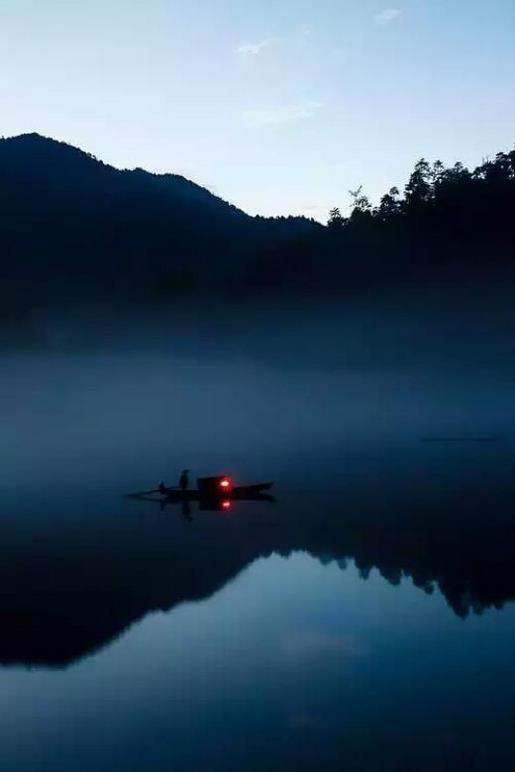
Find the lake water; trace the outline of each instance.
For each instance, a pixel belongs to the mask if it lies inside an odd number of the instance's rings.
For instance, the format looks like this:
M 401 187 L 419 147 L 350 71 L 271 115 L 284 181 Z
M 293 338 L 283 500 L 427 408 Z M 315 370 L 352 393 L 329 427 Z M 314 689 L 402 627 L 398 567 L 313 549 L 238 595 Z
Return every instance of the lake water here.
M 382 366 L 322 361 L 301 368 L 286 357 L 219 351 L 213 346 L 200 359 L 172 351 L 12 352 L 0 358 L 0 624 L 0 769 L 4 772 L 47 772 L 160 770 L 486 770 L 515 768 L 515 605 L 515 446 L 512 375 L 489 368 Z M 241 483 L 274 480 L 275 503 L 236 503 L 225 512 L 190 510 L 129 499 L 123 494 L 174 481 L 184 466 L 195 475 L 225 472 Z

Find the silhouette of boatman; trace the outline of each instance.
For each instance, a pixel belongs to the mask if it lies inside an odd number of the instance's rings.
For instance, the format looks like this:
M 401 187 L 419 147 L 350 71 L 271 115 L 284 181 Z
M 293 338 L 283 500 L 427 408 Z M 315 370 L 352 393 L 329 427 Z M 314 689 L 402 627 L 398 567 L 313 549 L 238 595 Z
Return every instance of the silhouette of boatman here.
M 188 490 L 189 484 L 189 479 L 188 475 L 190 470 L 186 469 L 184 470 L 183 470 L 180 476 L 179 483 L 179 487 L 183 492 Z

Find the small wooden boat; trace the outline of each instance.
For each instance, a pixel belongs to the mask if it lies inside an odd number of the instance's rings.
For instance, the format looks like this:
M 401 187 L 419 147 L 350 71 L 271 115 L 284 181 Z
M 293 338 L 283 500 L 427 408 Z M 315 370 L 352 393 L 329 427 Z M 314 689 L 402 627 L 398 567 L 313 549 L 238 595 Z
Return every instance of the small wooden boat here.
M 173 503 L 188 502 L 199 502 L 202 509 L 211 508 L 218 508 L 226 502 L 239 501 L 274 501 L 274 498 L 267 493 L 273 487 L 273 482 L 266 482 L 243 485 L 234 485 L 232 479 L 225 475 L 219 475 L 211 477 L 197 479 L 197 488 L 193 489 L 167 486 L 163 482 L 155 489 L 129 494 L 129 498 Z

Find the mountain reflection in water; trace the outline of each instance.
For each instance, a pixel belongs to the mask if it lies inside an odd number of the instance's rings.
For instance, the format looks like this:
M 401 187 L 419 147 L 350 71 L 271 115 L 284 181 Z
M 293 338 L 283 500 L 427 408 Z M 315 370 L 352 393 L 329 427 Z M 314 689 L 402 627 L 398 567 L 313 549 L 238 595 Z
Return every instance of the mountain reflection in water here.
M 258 364 L 242 357 L 180 359 L 173 356 L 124 354 L 14 355 L 3 360 L 0 485 L 0 761 L 2 772 L 162 771 L 351 769 L 357 772 L 513 769 L 515 605 L 514 437 L 511 426 L 515 373 L 492 376 L 492 370 L 314 367 L 293 369 L 282 360 L 297 361 L 308 336 L 300 335 L 297 348 L 278 347 L 276 361 Z M 189 510 L 128 499 L 122 494 L 153 487 L 162 479 L 173 482 L 187 465 L 195 477 L 225 472 L 238 482 L 274 480 L 275 502 L 233 502 L 230 509 L 203 512 L 194 501 Z M 330 333 L 315 340 L 352 359 L 345 340 L 362 350 L 361 338 L 342 334 L 338 349 Z M 261 344 L 268 354 L 275 337 L 267 334 Z
M 180 508 L 160 508 L 148 502 L 118 500 L 111 510 L 97 517 L 81 516 L 81 498 L 71 498 L 56 517 L 3 517 L 0 523 L 0 661 L 4 664 L 21 663 L 28 666 L 65 666 L 109 643 L 133 623 L 153 610 L 172 610 L 180 603 L 208 598 L 259 558 L 305 552 L 325 563 L 336 561 L 343 571 L 351 559 L 365 579 L 374 567 L 394 586 L 407 576 L 425 593 L 441 592 L 453 613 L 463 617 L 491 607 L 500 608 L 515 597 L 515 524 L 512 514 L 512 490 L 504 490 L 502 495 L 492 496 L 491 490 L 446 491 L 425 500 L 418 486 L 416 494 L 406 485 L 383 499 L 367 487 L 349 486 L 346 491 L 296 494 L 286 491 L 276 504 L 237 503 L 227 512 L 212 513 L 192 510 L 189 519 L 182 518 Z

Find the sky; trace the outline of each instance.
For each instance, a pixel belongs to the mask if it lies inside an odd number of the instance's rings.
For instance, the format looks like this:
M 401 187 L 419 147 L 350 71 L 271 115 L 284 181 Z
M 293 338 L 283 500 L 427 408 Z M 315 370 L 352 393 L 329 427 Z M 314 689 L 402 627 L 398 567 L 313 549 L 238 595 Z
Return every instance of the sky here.
M 471 166 L 515 144 L 515 0 L 253 0 L 0 0 L 0 135 L 9 136 L 33 131 L 75 144 L 114 166 L 183 174 L 252 214 L 275 215 L 301 214 L 323 220 L 334 205 L 347 212 L 351 201 L 349 190 L 361 186 L 374 202 L 393 185 L 403 186 L 416 160 L 423 156 L 450 164 L 460 159 Z

